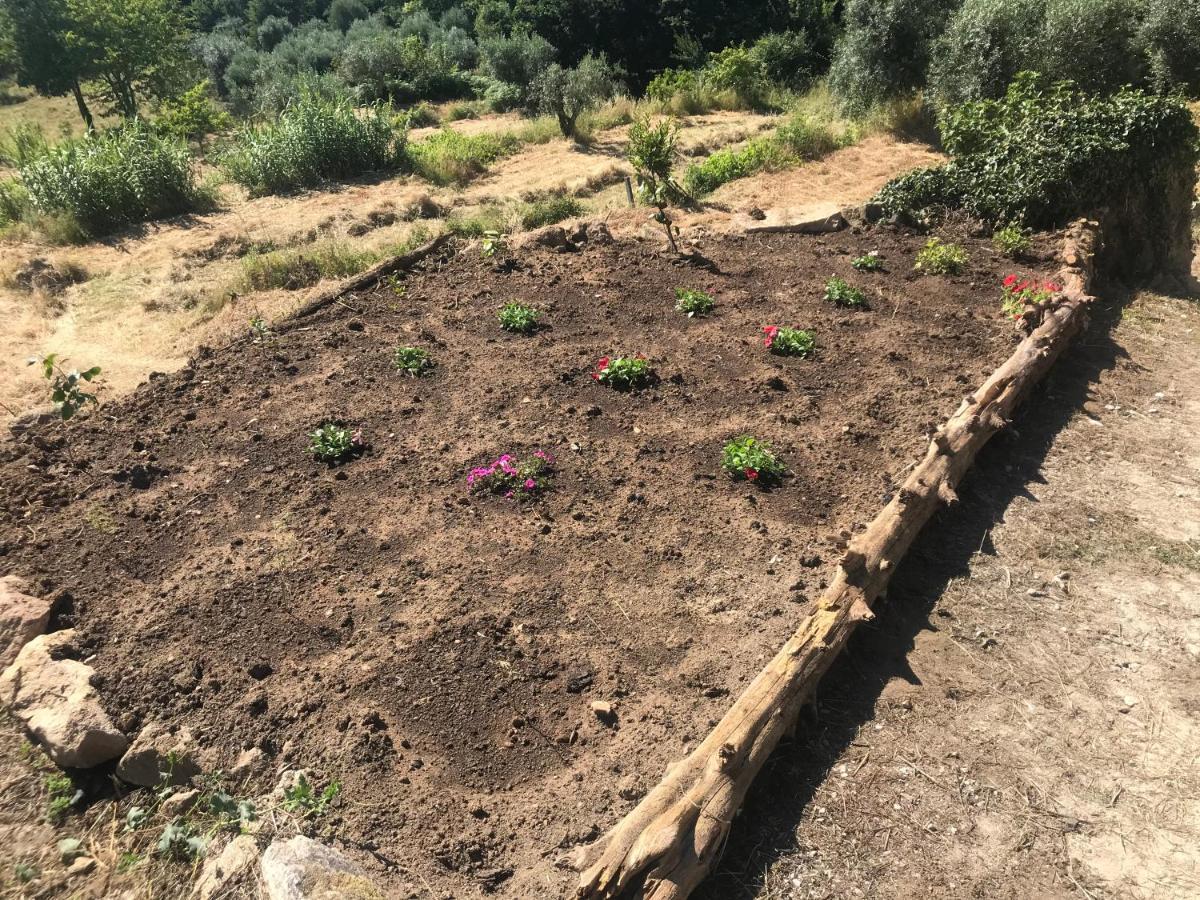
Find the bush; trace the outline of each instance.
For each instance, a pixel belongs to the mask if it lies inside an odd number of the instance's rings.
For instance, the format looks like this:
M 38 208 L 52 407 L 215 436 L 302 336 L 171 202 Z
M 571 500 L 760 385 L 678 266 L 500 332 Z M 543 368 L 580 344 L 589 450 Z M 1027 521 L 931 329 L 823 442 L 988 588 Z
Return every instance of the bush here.
M 768 82 L 796 90 L 800 90 L 809 87 L 822 68 L 822 61 L 817 54 L 805 30 L 773 32 L 763 36 L 751 47 L 750 53 Z
M 554 62 L 541 72 L 530 87 L 530 95 L 541 111 L 555 115 L 562 133 L 566 137 L 576 137 L 576 121 L 581 113 L 612 97 L 617 89 L 616 74 L 603 55 L 597 57 L 588 53 L 575 68 L 565 69 Z
M 4 132 L 0 137 L 0 164 L 18 169 L 29 164 L 49 152 L 51 146 L 39 124 L 22 122 Z
M 494 160 L 516 151 L 519 141 L 512 135 L 486 133 L 467 135 L 445 127 L 435 135 L 410 145 L 407 150 L 407 157 L 414 173 L 437 185 L 464 184 L 485 171 Z
M 370 12 L 362 0 L 332 0 L 326 13 L 326 18 L 330 25 L 343 33 L 347 32 L 354 22 L 369 18 Z
M 292 23 L 288 19 L 278 16 L 268 16 L 258 26 L 255 33 L 256 41 L 259 48 L 267 52 L 271 51 L 289 35 L 293 29 Z
M 649 82 L 645 90 L 646 99 L 665 104 L 678 95 L 695 93 L 699 86 L 699 79 L 697 73 L 691 70 L 675 69 L 668 68 L 657 75 Z
M 931 92 L 940 104 L 953 104 L 1001 96 L 1018 71 L 1026 67 L 1029 57 L 1044 57 L 1039 43 L 1046 0 L 966 0 L 951 19 L 945 32 L 936 44 L 929 77 Z
M 914 171 L 890 182 L 876 197 L 886 212 L 921 219 L 936 217 L 943 209 L 961 209 L 988 222 L 1051 228 L 1135 193 L 1147 198 L 1160 198 L 1164 203 L 1180 189 L 1169 180 L 1176 174 L 1193 170 L 1197 159 L 1197 129 L 1186 106 L 1178 101 L 1126 89 L 1111 97 L 1084 95 L 1067 82 L 1054 85 L 1032 73 L 1021 73 L 1002 99 L 968 103 L 944 111 L 939 124 L 945 147 L 954 159 L 944 166 Z
M 40 213 L 69 216 L 89 236 L 103 235 L 127 225 L 186 212 L 196 208 L 205 198 L 196 185 L 192 162 L 183 143 L 159 135 L 145 123 L 135 119 L 120 128 L 60 144 L 19 170 L 32 207 Z
M 943 28 L 957 0 L 848 0 L 845 10 L 845 29 L 836 49 L 829 76 L 830 86 L 848 114 L 861 115 L 880 101 L 923 85 L 933 42 Z
M 245 129 L 223 161 L 227 175 L 256 195 L 314 186 L 324 181 L 354 177 L 370 171 L 385 171 L 397 168 L 402 159 L 405 141 L 404 132 L 394 129 L 390 108 L 374 107 L 359 115 L 349 103 L 327 100 L 307 94 L 286 109 L 275 122 Z
M 1164 93 L 1177 88 L 1185 91 L 1194 97 L 1200 95 L 1200 5 L 1193 0 L 1149 0 L 1141 30 L 1140 39 L 1147 53 L 1150 76 L 1155 89 Z
M 1041 34 L 1041 57 L 1037 68 L 1053 79 L 1072 79 L 1083 91 L 1111 93 L 1123 86 L 1142 83 L 1146 70 L 1146 61 L 1138 42 L 1138 32 L 1143 0 L 1047 0 L 1045 18 Z
M 583 204 L 576 198 L 564 195 L 560 195 L 537 200 L 528 205 L 522 215 L 521 223 L 523 228 L 529 230 L 557 223 L 564 220 L 582 215 L 584 211 Z
M 182 140 L 195 140 L 202 144 L 206 136 L 229 127 L 231 119 L 209 96 L 210 82 L 203 80 L 176 99 L 164 101 L 154 122 L 156 128 L 164 134 Z
M 393 100 L 399 102 L 412 102 L 419 99 L 442 100 L 462 97 L 470 91 L 469 81 L 457 68 L 441 44 L 428 45 L 417 35 L 400 36 L 399 32 L 389 31 L 369 35 L 365 39 L 350 41 L 343 54 L 337 72 L 359 100 Z
M 498 36 L 482 40 L 479 49 L 482 66 L 486 74 L 495 80 L 515 87 L 520 97 L 520 105 L 525 103 L 530 87 L 534 81 L 554 60 L 556 51 L 545 38 L 537 34 L 518 31 L 508 37 Z
M 717 90 L 729 90 L 736 96 L 740 105 L 750 107 L 760 105 L 767 86 L 766 74 L 762 62 L 748 49 L 741 46 L 730 46 L 711 56 L 700 75 L 704 82 Z
M 1031 246 L 1031 239 L 1026 231 L 1015 225 L 1008 225 L 995 231 L 992 238 L 993 244 L 997 250 L 1006 256 L 1017 258 L 1027 252 Z

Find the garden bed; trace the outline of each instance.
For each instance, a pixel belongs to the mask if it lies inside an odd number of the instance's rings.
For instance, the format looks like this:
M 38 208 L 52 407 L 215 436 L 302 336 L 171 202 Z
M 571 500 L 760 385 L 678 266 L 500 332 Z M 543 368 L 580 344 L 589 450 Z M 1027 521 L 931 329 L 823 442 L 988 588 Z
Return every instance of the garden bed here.
M 730 238 L 704 248 L 721 272 L 699 270 L 637 244 L 592 244 L 573 254 L 533 251 L 482 258 L 475 249 L 427 261 L 408 279 L 341 299 L 282 331 L 216 351 L 69 426 L 42 426 L 0 449 L 3 566 L 59 596 L 58 626 L 75 625 L 111 716 L 130 735 L 151 720 L 188 725 L 215 767 L 227 768 L 244 747 L 262 747 L 272 766 L 236 789 L 245 796 L 269 790 L 278 767 L 301 767 L 342 783 L 341 797 L 313 828 L 395 863 L 395 895 L 427 879 L 448 895 L 558 896 L 573 879 L 551 865 L 557 853 L 610 825 L 706 732 L 822 590 L 849 535 L 874 515 L 959 401 L 1009 355 L 1019 336 L 1000 312 L 1000 281 L 1010 271 L 1048 275 L 1052 260 L 1014 265 L 981 240 L 962 240 L 971 260 L 961 276 L 915 276 L 912 264 L 926 237 L 881 227 L 861 233 Z M 539 449 L 557 458 L 547 489 L 530 498 L 468 493 L 467 473 L 507 452 L 525 461 Z M 745 432 L 769 442 L 790 471 L 775 487 L 732 480 L 719 469 L 722 445 Z M 590 378 L 598 357 L 640 353 L 649 359 L 659 380 L 643 389 L 620 393 Z M 330 419 L 361 429 L 365 451 L 335 466 L 316 462 L 308 452 L 308 434 Z M 761 342 L 763 325 L 792 325 L 814 331 L 817 349 L 807 359 L 771 356 Z M 527 336 L 500 331 L 495 310 L 515 299 L 541 310 L 542 328 Z M 438 365 L 421 379 L 396 374 L 391 353 L 398 344 L 427 348 Z M 868 309 L 842 309 L 822 299 L 831 274 L 865 290 Z M 701 289 L 717 300 L 711 315 L 689 319 L 673 309 L 677 287 Z M 872 249 L 882 254 L 885 272 L 855 272 L 850 261 Z M 592 713 L 594 700 L 613 704 L 616 720 Z

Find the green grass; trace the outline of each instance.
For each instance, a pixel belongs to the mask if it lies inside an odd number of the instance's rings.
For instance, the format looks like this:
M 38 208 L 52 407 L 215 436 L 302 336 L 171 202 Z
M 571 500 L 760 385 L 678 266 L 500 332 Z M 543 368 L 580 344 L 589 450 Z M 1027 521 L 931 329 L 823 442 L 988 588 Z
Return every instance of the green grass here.
M 381 256 L 378 252 L 354 250 L 339 242 L 330 242 L 303 249 L 289 249 L 260 254 L 252 253 L 242 259 L 242 277 L 244 289 L 255 291 L 279 289 L 296 290 L 310 286 L 325 278 L 337 278 L 350 276 L 364 270 L 378 260 Z
M 466 135 L 445 127 L 440 133 L 421 141 L 410 144 L 407 149 L 407 158 L 414 174 L 439 186 L 455 185 L 463 186 L 486 171 L 489 165 L 502 157 L 516 152 L 522 142 L 516 134 L 484 134 Z
M 524 229 L 531 230 L 583 215 L 584 206 L 577 198 L 564 195 L 555 195 L 536 200 L 526 205 L 521 215 L 521 224 Z

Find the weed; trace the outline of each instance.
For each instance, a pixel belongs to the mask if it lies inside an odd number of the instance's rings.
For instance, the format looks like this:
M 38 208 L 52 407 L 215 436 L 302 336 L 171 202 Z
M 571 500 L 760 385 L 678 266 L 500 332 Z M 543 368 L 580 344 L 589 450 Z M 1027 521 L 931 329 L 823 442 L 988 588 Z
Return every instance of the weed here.
M 116 522 L 106 508 L 100 503 L 93 503 L 86 508 L 84 515 L 84 521 L 98 533 L 109 535 L 116 533 L 119 529 Z
M 348 428 L 333 422 L 328 422 L 310 434 L 309 452 L 319 460 L 332 463 L 346 458 L 363 448 L 364 443 L 360 429 L 352 431 Z
M 764 338 L 763 345 L 773 353 L 779 355 L 805 357 L 812 353 L 815 347 L 815 339 L 812 332 L 785 326 L 768 325 L 763 327 Z
M 506 331 L 523 334 L 531 334 L 538 326 L 541 313 L 532 307 L 516 302 L 508 302 L 496 313 L 501 326 Z
M 377 259 L 377 254 L 367 251 L 358 251 L 340 243 L 331 241 L 305 250 L 290 249 L 260 254 L 252 252 L 242 259 L 242 278 L 246 289 L 252 291 L 279 289 L 298 290 L 312 285 L 324 278 L 340 278 L 360 273 Z
M 258 817 L 255 805 L 249 800 L 237 800 L 221 790 L 215 790 L 208 796 L 208 805 L 209 811 L 216 819 L 216 828 L 231 828 L 239 832 L 243 832 L 248 824 L 254 822 Z
M 582 215 L 584 211 L 583 204 L 574 197 L 566 196 L 553 196 L 535 201 L 527 206 L 522 214 L 521 221 L 522 227 L 529 230 L 557 223 L 564 220 Z
M 500 231 L 488 230 L 483 232 L 480 251 L 482 257 L 486 258 L 490 258 L 503 253 L 507 250 L 507 246 L 504 236 Z
M 62 420 L 69 420 L 75 415 L 88 403 L 98 407 L 98 401 L 96 395 L 83 390 L 83 382 L 91 383 L 101 372 L 100 367 L 95 366 L 81 372 L 76 370 L 68 371 L 63 369 L 56 354 L 50 354 L 43 358 L 32 358 L 28 361 L 30 365 L 40 365 L 45 379 L 50 383 L 52 402 L 56 404 Z M 61 362 L 66 362 L 65 357 Z
M 593 380 L 619 390 L 627 390 L 643 386 L 653 379 L 653 371 L 648 361 L 641 355 L 629 357 L 602 357 L 596 364 L 596 371 L 590 374 Z
M 695 289 L 675 288 L 676 300 L 675 309 L 686 314 L 690 318 L 704 315 L 712 311 L 715 306 L 715 300 L 711 295 Z
M 939 275 L 949 275 L 960 274 L 969 261 L 969 256 L 964 248 L 956 244 L 943 242 L 937 238 L 931 238 L 917 254 L 914 268 L 926 274 Z
M 398 273 L 394 273 L 386 277 L 385 282 L 397 298 L 404 298 L 407 294 L 407 285 L 402 275 Z
M 323 815 L 341 790 L 341 783 L 336 780 L 330 782 L 319 794 L 302 771 L 297 776 L 295 784 L 284 791 L 283 809 L 292 812 L 300 812 L 306 817 Z
M 999 252 L 1011 258 L 1019 258 L 1031 248 L 1031 240 L 1028 232 L 1017 225 L 1011 224 L 995 231 L 992 238 L 993 244 Z
M 784 463 L 771 452 L 769 445 L 749 435 L 743 435 L 727 443 L 722 450 L 721 464 L 723 469 L 734 478 L 763 483 L 777 481 L 787 471 Z
M 265 346 L 273 342 L 275 338 L 275 334 L 261 315 L 256 315 L 249 320 L 252 343 Z
M 208 840 L 204 837 L 195 833 L 191 824 L 184 819 L 166 825 L 159 837 L 156 846 L 157 853 L 162 857 L 179 861 L 193 861 L 204 856 L 207 852 Z
M 131 871 L 139 866 L 143 861 L 142 855 L 135 852 L 129 851 L 125 851 L 120 854 L 116 867 L 117 872 L 123 874 Z
M 44 777 L 44 785 L 48 794 L 46 818 L 52 824 L 61 824 L 70 808 L 83 796 L 82 791 L 77 789 L 71 779 L 65 774 L 55 772 Z
M 392 359 L 396 369 L 412 377 L 418 377 L 432 370 L 436 365 L 427 350 L 415 347 L 406 346 L 396 348 Z
M 838 306 L 853 308 L 859 308 L 867 306 L 864 293 L 859 289 L 848 284 L 844 279 L 835 276 L 827 280 L 824 299 L 833 303 Z
M 852 260 L 851 265 L 856 271 L 871 272 L 881 271 L 883 268 L 883 260 L 876 251 L 871 251 Z
M 407 149 L 407 158 L 414 173 L 436 185 L 464 185 L 485 171 L 492 162 L 517 150 L 521 142 L 514 134 L 484 134 L 468 135 L 446 128 L 436 134 L 422 141 L 411 144 Z
M 552 454 L 537 449 L 532 455 L 532 459 L 522 462 L 510 454 L 504 454 L 487 466 L 473 468 L 467 476 L 468 491 L 501 494 L 509 498 L 517 496 L 530 496 L 545 488 L 548 484 L 548 477 L 552 474 L 555 460 Z
M 38 876 L 39 872 L 37 868 L 31 864 L 21 861 L 14 864 L 14 876 L 19 884 L 27 884 L 32 881 Z

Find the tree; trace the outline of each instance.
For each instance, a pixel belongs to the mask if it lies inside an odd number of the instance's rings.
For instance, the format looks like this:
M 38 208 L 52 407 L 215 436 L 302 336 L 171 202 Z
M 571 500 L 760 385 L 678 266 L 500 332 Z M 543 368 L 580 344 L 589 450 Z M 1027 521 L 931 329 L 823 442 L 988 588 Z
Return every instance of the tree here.
M 630 128 L 628 158 L 636 173 L 639 197 L 656 208 L 655 220 L 664 227 L 671 247 L 678 255 L 679 251 L 674 233 L 675 227 L 667 209 L 674 204 L 695 203 L 673 177 L 672 172 L 678 152 L 677 147 L 679 125 L 672 119 L 665 119 L 654 125 L 647 116 L 634 122 Z
M 345 33 L 356 20 L 369 18 L 370 12 L 364 3 L 359 0 L 333 0 L 328 9 L 326 17 L 330 25 Z
M 31 88 L 45 96 L 59 96 L 70 93 L 74 96 L 81 116 L 89 129 L 94 127 L 93 117 L 83 95 L 81 84 L 89 74 L 86 56 L 68 43 L 68 32 L 72 24 L 66 0 L 0 0 L 6 18 L 10 24 L 14 50 L 16 54 L 15 64 L 17 83 Z
M 160 132 L 184 140 L 195 140 L 203 147 L 205 137 L 230 126 L 231 119 L 210 97 L 211 83 L 206 79 L 183 93 L 178 99 L 166 100 L 162 104 L 154 124 Z
M 564 137 L 576 137 L 576 120 L 582 112 L 611 97 L 616 92 L 617 82 L 614 71 L 603 55 L 595 56 L 589 53 L 582 59 L 576 68 L 566 69 L 556 63 L 551 64 L 537 78 L 532 87 L 532 93 L 541 109 L 554 114 Z
M 99 97 L 113 111 L 131 119 L 138 114 L 139 97 L 167 98 L 174 95 L 181 85 L 190 34 L 186 17 L 175 0 L 67 0 L 70 28 L 65 37 L 68 49 L 85 61 L 85 71 Z
M 1142 30 L 1142 40 L 1148 52 L 1152 80 L 1157 90 L 1165 92 L 1175 88 L 1183 88 L 1193 97 L 1200 96 L 1200 5 L 1192 0 L 1150 0 Z

